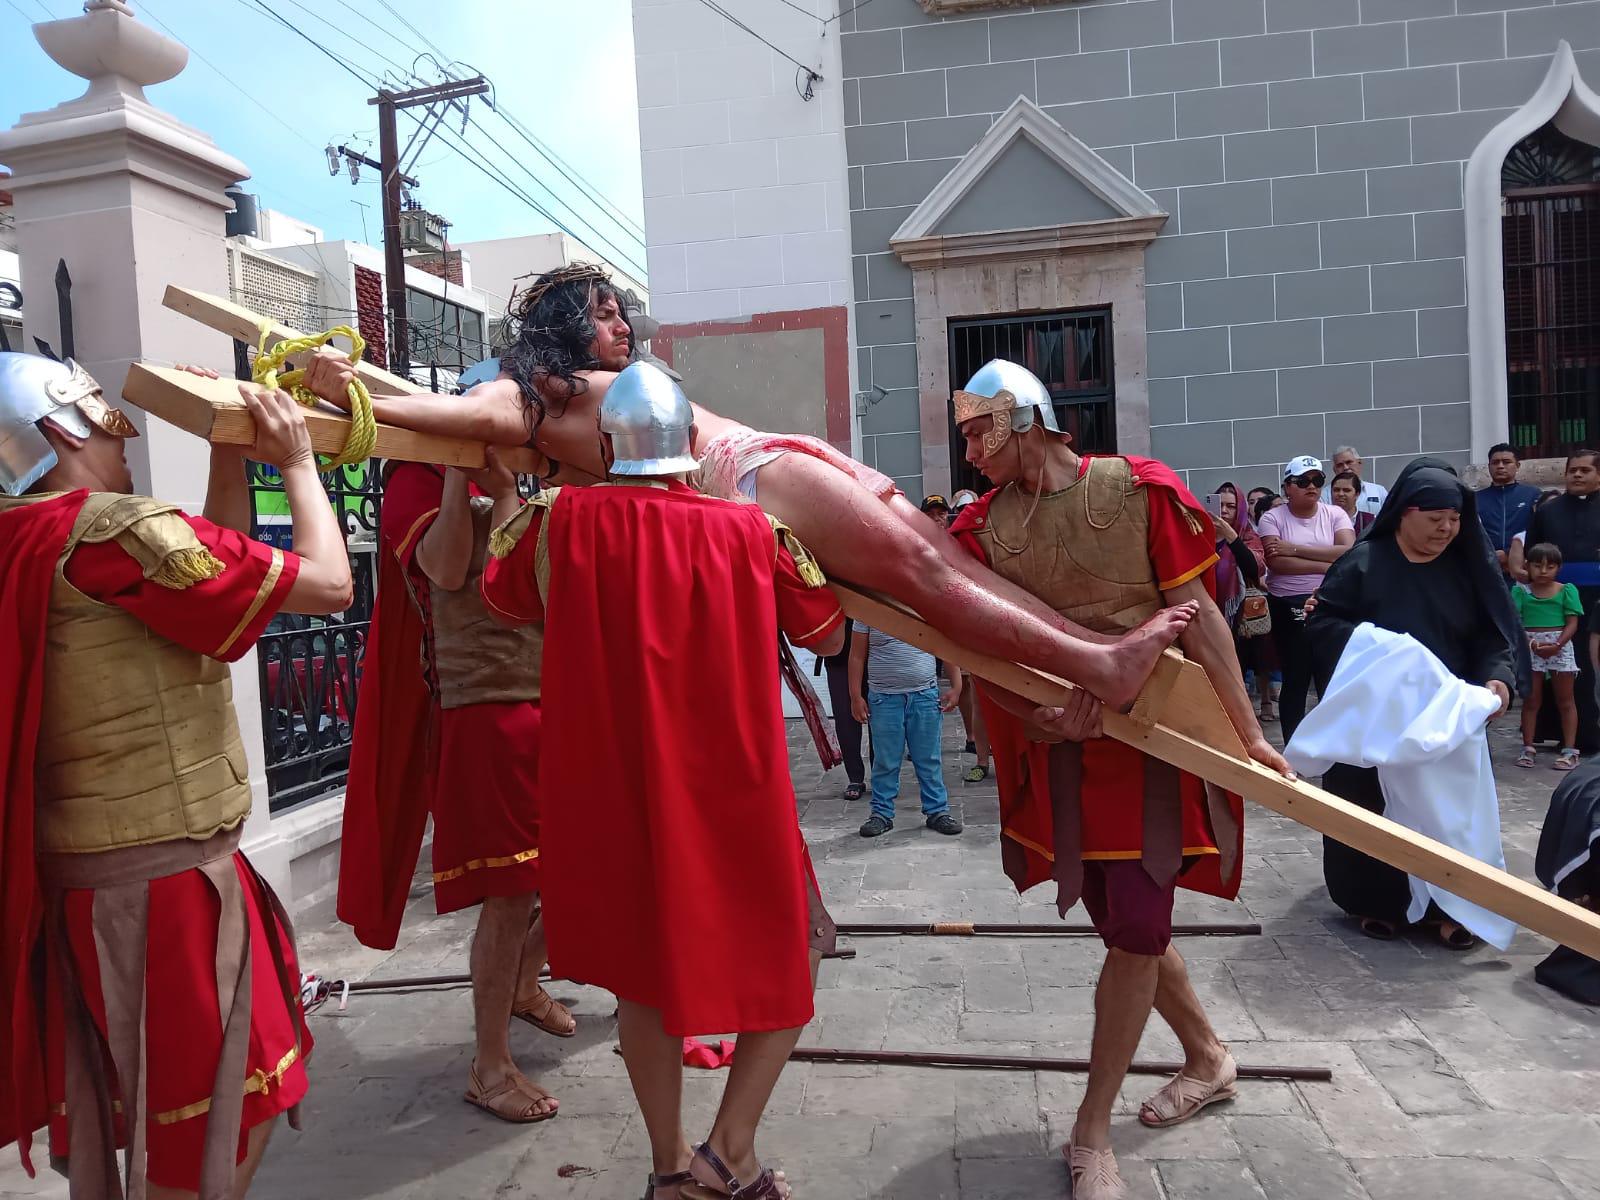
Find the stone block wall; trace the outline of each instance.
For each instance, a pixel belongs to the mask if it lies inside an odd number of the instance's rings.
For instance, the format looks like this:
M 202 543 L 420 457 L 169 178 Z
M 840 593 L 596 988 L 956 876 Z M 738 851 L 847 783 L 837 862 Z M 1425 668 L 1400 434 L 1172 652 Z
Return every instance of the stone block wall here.
M 872 0 L 841 17 L 859 385 L 888 393 L 861 421 L 867 459 L 898 478 L 920 466 L 911 275 L 888 248 L 890 235 L 1018 94 L 1028 96 L 1160 202 L 1172 218 L 1147 253 L 1149 397 L 1153 450 L 1204 489 L 1225 478 L 1267 481 L 1288 457 L 1355 443 L 1385 482 L 1411 457 L 1426 450 L 1465 464 L 1469 443 L 1462 175 L 1465 159 L 1489 130 L 1534 93 L 1559 39 L 1569 40 L 1587 77 L 1600 81 L 1600 0 L 1093 0 L 930 18 L 914 0 Z

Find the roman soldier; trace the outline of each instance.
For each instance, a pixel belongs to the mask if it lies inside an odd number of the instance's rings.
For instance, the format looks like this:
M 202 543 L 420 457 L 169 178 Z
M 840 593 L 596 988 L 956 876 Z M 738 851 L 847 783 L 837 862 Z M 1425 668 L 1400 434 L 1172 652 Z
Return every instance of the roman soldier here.
M 654 1164 L 647 1200 L 782 1200 L 789 1189 L 755 1154 L 754 1137 L 768 1096 L 813 1010 L 814 971 L 834 938 L 797 821 L 774 662 L 780 628 L 798 646 L 826 654 L 842 647 L 844 613 L 805 549 L 758 508 L 700 495 L 682 481 L 696 464 L 690 450 L 695 416 L 681 390 L 662 371 L 641 362 L 619 373 L 598 414 L 609 483 L 545 491 L 519 511 L 516 495 L 502 493 L 483 588 L 486 603 L 508 623 L 545 622 L 544 692 L 548 731 L 540 766 L 545 899 L 553 970 L 616 994 L 621 1048 L 650 1137 Z M 683 1037 L 730 1030 L 741 1034 L 721 1109 L 708 1139 L 692 1156 L 680 1125 Z
M 1053 879 L 1062 913 L 1081 898 L 1108 950 L 1096 997 L 1096 1026 L 1088 1086 L 1066 1154 L 1079 1200 L 1103 1200 L 1125 1194 L 1108 1138 L 1112 1106 L 1154 1003 L 1177 1034 L 1187 1054 L 1184 1070 L 1140 1109 L 1147 1126 L 1175 1125 L 1214 1101 L 1232 1097 L 1235 1067 L 1207 1020 L 1170 938 L 1175 885 L 1232 898 L 1239 886 L 1243 815 L 1239 799 L 1100 733 L 1098 706 L 1079 692 L 1069 710 L 1043 710 L 980 681 L 1002 805 L 1002 859 L 1019 891 Z M 1194 614 L 1180 640 L 1187 654 L 1202 664 L 1252 756 L 1286 773 L 1281 757 L 1265 742 L 1244 692 L 1230 633 L 1209 592 L 1216 538 L 1209 516 L 1170 469 L 1151 458 L 1076 455 L 1058 424 L 1050 395 L 1038 378 L 1016 364 L 997 359 L 984 367 L 954 397 L 955 419 L 966 444 L 966 459 L 998 487 L 962 510 L 951 530 L 973 555 L 1065 617 L 1102 634 L 1124 634 L 1167 605 L 1186 605 Z
M 422 463 L 393 463 L 386 471 L 381 517 L 378 600 L 368 645 L 343 824 L 338 911 L 364 944 L 386 949 L 394 947 L 428 816 L 433 818 L 432 879 L 437 913 L 480 907 L 470 956 L 477 1046 L 464 1099 L 507 1121 L 529 1124 L 556 1116 L 556 1099 L 518 1070 L 509 1047 L 508 1025 L 513 1015 L 556 1037 L 574 1036 L 574 1017 L 538 981 L 545 961 L 543 923 L 536 915 L 540 862 L 537 799 L 541 725 L 539 664 L 542 638 L 539 626 L 508 628 L 491 618 L 478 587 L 487 554 L 493 493 L 517 494 L 516 479 L 489 450 L 490 467 L 474 474 Z
M 250 505 L 240 451 L 214 448 L 206 519 L 133 492 L 122 444 L 137 431 L 80 366 L 7 352 L 0 360 L 0 686 L 12 712 L 0 744 L 0 1143 L 15 1140 L 31 1174 L 31 1135 L 48 1124 L 52 1158 L 65 1160 L 71 1196 L 100 1200 L 157 1186 L 219 1200 L 243 1195 L 279 1113 L 293 1112 L 306 1091 L 305 1059 L 312 1045 L 300 1010 L 295 946 L 284 909 L 238 848 L 252 794 L 226 664 L 246 654 L 278 611 L 329 614 L 349 605 L 352 585 L 343 540 L 320 484 L 300 409 L 286 393 L 243 388 L 259 434 L 251 456 L 280 468 L 294 522 L 295 554 L 249 538 Z

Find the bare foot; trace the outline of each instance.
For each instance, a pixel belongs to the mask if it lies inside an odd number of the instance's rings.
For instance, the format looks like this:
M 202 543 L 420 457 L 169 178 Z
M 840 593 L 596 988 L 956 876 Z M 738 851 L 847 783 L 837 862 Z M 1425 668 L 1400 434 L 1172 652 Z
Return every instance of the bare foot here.
M 1119 712 L 1126 712 L 1137 698 L 1165 649 L 1179 637 L 1198 613 L 1198 603 L 1189 600 L 1183 604 L 1165 608 L 1125 635 L 1110 651 L 1112 665 L 1105 686 L 1094 689 L 1104 704 Z

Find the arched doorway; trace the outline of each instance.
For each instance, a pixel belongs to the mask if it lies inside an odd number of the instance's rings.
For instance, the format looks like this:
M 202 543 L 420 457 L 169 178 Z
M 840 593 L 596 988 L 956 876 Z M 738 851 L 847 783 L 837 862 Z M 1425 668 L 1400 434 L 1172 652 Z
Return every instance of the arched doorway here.
M 1600 440 L 1600 216 L 1600 151 L 1547 124 L 1511 147 L 1502 166 L 1502 245 L 1508 439 L 1525 458 L 1556 458 Z

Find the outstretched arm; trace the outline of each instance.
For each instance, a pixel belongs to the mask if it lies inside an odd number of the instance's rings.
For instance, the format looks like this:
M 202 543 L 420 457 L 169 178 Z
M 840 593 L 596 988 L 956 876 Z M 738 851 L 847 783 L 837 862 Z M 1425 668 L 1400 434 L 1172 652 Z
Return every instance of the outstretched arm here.
M 529 433 L 516 384 L 507 378 L 484 383 L 461 396 L 422 393 L 400 396 L 372 396 L 374 415 L 379 422 L 427 433 L 501 446 L 521 446 L 529 441 Z M 304 383 L 313 393 L 342 410 L 349 410 L 348 386 L 357 373 L 347 357 L 324 346 L 308 362 Z

